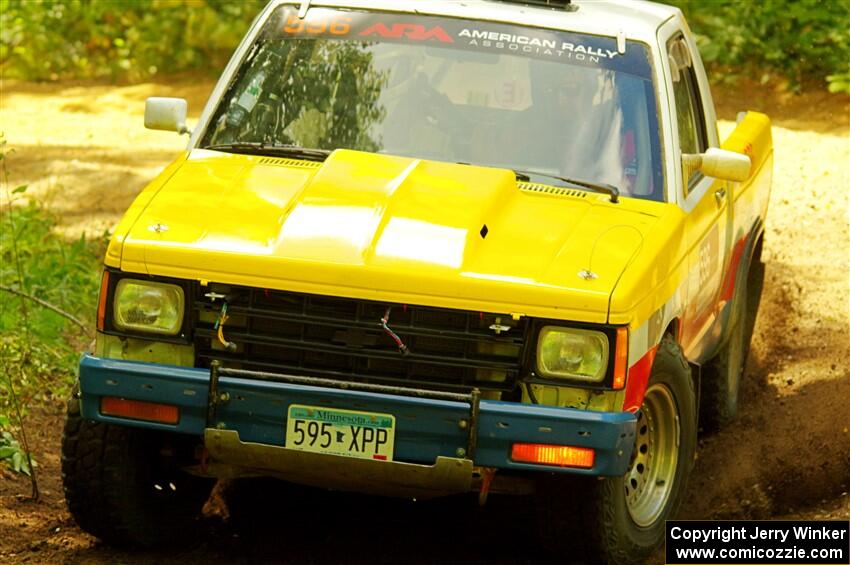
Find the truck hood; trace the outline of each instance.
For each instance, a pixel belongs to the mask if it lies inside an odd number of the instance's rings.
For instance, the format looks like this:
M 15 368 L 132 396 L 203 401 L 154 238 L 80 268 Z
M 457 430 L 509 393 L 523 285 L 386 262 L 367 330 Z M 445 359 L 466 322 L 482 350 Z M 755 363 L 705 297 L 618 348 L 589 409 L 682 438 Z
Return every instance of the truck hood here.
M 641 248 L 645 235 L 665 208 L 661 204 L 626 198 L 615 204 L 605 195 L 516 182 L 513 171 L 342 150 L 337 150 L 323 163 L 194 150 L 144 206 L 134 206 L 137 216 L 121 239 L 120 268 L 126 271 L 222 283 L 406 303 L 595 322 L 607 321 L 610 295 L 624 269 Z

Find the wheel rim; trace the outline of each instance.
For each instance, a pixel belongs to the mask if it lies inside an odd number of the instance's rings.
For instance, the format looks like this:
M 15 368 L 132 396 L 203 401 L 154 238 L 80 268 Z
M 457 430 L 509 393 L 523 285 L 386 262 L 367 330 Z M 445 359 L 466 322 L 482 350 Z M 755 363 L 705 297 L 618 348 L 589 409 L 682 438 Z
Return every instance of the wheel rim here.
M 627 508 L 634 522 L 640 527 L 649 527 L 659 519 L 668 503 L 673 487 L 678 462 L 679 432 L 679 420 L 675 400 L 669 388 L 661 384 L 653 384 L 647 389 L 641 409 L 638 415 L 636 430 L 636 443 L 629 469 L 624 479 L 624 484 Z

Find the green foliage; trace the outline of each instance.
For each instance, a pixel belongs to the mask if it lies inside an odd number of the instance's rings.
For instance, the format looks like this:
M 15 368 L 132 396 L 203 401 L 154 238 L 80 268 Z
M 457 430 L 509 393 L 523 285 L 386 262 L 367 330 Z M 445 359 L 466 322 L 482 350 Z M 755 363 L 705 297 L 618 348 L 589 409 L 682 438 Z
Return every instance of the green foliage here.
M 31 201 L 25 205 L 18 205 L 4 211 L 3 228 L 0 234 L 0 281 L 4 284 L 29 293 L 83 319 L 91 320 L 99 282 L 99 259 L 103 242 L 89 240 L 84 235 L 69 242 L 53 231 L 57 219 L 36 202 Z M 53 341 L 64 331 L 68 321 L 58 314 L 29 302 L 25 321 L 16 297 L 6 294 L 0 304 L 0 335 L 21 333 L 24 324 L 28 323 L 28 329 L 36 339 Z M 19 260 L 24 280 L 19 280 L 17 269 Z M 17 246 L 17 260 L 13 254 Z
M 841 92 L 850 94 L 850 63 L 848 63 L 846 71 L 833 74 L 826 77 L 829 84 L 828 90 L 833 93 L 839 93 Z
M 0 0 L 0 68 L 6 77 L 36 80 L 54 80 L 62 78 L 106 78 L 139 81 L 156 75 L 187 71 L 219 73 L 255 15 L 266 5 L 264 0 Z M 764 83 L 783 78 L 796 90 L 809 80 L 828 80 L 832 92 L 850 92 L 850 0 L 662 0 L 682 8 L 696 35 L 702 54 L 716 81 L 732 81 L 740 75 L 750 75 Z
M 30 460 L 35 466 L 35 462 L 31 454 L 29 460 L 25 452 L 19 443 L 9 431 L 2 431 L 0 434 L 0 461 L 3 461 L 15 472 L 31 475 L 31 470 L 29 464 Z M 0 430 L 7 429 L 10 425 L 9 418 L 0 415 Z
M 0 284 L 25 292 L 46 301 L 79 318 L 92 328 L 99 285 L 99 275 L 105 240 L 92 241 L 84 237 L 69 241 L 53 232 L 57 218 L 33 201 L 25 205 L 16 205 L 3 211 L 0 233 Z M 0 364 L 5 368 L 3 377 L 13 379 L 24 406 L 36 398 L 64 397 L 71 385 L 79 349 L 90 338 L 62 316 L 27 299 L 0 290 Z M 11 399 L 3 382 L 0 388 L 0 415 L 7 414 Z M 18 276 L 18 261 L 24 281 Z
M 34 80 L 108 77 L 113 79 L 142 80 L 157 74 L 194 70 L 220 72 L 254 17 L 267 0 L 241 0 L 237 2 L 226 0 L 0 0 L 0 66 L 7 77 Z
M 793 90 L 798 90 L 805 83 L 812 80 L 828 80 L 832 92 L 850 91 L 850 0 L 761 0 L 757 1 L 725 0 L 663 0 L 681 8 L 696 35 L 701 54 L 715 80 L 726 81 L 734 80 L 738 76 L 748 75 L 765 84 L 778 78 L 786 79 Z
M 102 257 L 106 242 L 105 237 L 92 240 L 83 237 L 70 241 L 55 232 L 56 217 L 37 203 L 27 199 L 25 186 L 10 188 L 5 162 L 6 153 L 5 142 L 0 135 L 0 168 L 4 201 L 0 214 L 0 286 L 36 297 L 82 320 L 89 327 L 93 327 Z M 10 419 L 21 434 L 21 416 L 30 404 L 66 398 L 71 389 L 78 352 L 91 338 L 65 317 L 27 298 L 0 289 L 0 390 L 0 455 L 13 469 L 27 474 L 31 472 L 24 451 L 12 435 Z

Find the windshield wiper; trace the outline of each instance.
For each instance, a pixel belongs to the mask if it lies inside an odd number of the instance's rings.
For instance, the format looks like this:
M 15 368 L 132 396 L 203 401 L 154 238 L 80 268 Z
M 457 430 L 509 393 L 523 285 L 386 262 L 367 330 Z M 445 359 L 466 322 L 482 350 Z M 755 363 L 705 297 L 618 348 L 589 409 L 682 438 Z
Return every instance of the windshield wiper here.
M 616 203 L 619 201 L 619 196 L 620 192 L 618 188 L 612 185 L 605 183 L 598 183 L 575 179 L 560 176 L 542 172 L 534 171 L 514 170 L 517 180 L 524 182 L 531 182 L 531 176 L 542 176 L 558 180 L 568 184 L 602 193 L 609 194 L 611 202 Z
M 330 155 L 331 151 L 320 149 L 307 148 L 286 144 L 258 142 L 235 142 L 233 143 L 211 145 L 203 147 L 203 149 L 243 154 L 262 155 L 279 155 L 290 157 L 322 162 Z

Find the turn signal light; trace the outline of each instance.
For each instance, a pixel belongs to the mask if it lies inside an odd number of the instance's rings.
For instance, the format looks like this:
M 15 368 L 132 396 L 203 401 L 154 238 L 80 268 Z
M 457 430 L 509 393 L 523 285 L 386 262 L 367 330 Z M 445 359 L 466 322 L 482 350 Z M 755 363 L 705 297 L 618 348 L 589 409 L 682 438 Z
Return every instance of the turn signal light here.
M 619 390 L 625 388 L 627 370 L 628 356 L 628 337 L 629 339 L 628 329 L 624 327 L 617 328 L 616 338 L 613 388 Z
M 104 330 L 105 322 L 107 297 L 109 284 L 109 272 L 104 270 L 102 277 L 97 314 L 97 330 L 102 331 Z
M 101 414 L 109 416 L 115 416 L 139 420 L 169 424 L 177 424 L 179 420 L 179 410 L 177 406 L 126 399 L 114 397 L 103 397 L 101 400 L 101 406 L 100 410 Z
M 557 445 L 516 443 L 512 447 L 511 457 L 512 461 L 556 466 L 584 468 L 588 469 L 593 467 L 595 456 L 594 450 L 590 448 Z

